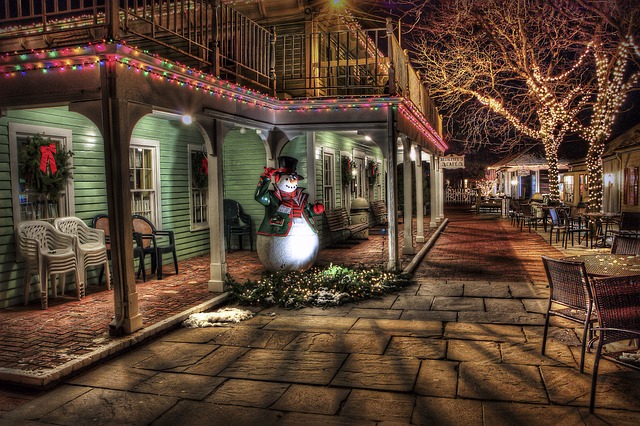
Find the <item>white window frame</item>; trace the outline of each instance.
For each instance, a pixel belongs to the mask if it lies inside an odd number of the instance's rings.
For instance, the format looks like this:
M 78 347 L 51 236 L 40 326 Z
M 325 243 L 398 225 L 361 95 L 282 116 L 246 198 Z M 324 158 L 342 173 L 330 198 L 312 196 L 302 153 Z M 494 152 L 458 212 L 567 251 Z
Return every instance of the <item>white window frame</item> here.
M 40 135 L 53 140 L 60 141 L 61 145 L 68 151 L 72 151 L 72 131 L 68 129 L 17 123 L 9 123 L 10 168 L 12 200 L 13 220 L 15 229 L 21 221 L 21 210 L 19 187 L 19 161 L 18 138 L 34 135 Z M 64 194 L 61 198 L 62 216 L 66 215 L 71 216 L 75 215 L 75 211 L 74 188 L 73 179 L 68 179 Z M 68 160 L 71 167 L 73 167 L 73 156 Z
M 323 202 L 326 209 L 331 209 L 335 208 L 336 200 L 336 159 L 335 150 L 330 148 L 322 147 L 322 186 L 323 184 L 322 192 Z M 332 182 L 327 182 L 326 178 L 325 161 L 325 156 L 330 158 L 332 166 L 331 174 L 331 178 Z M 331 190 L 331 196 L 327 198 L 327 190 Z
M 154 187 L 153 191 L 154 193 L 148 210 L 151 211 L 149 219 L 158 229 L 162 229 L 162 215 L 160 210 L 161 202 L 161 186 L 159 169 L 160 165 L 160 143 L 158 140 L 154 140 L 135 138 L 131 138 L 130 149 L 134 149 L 139 148 L 152 150 L 152 180 Z M 133 214 L 136 214 L 136 209 L 134 209 L 134 191 L 131 189 L 131 209 Z M 131 165 L 129 165 L 130 174 L 132 172 Z
M 354 149 L 352 155 L 353 160 L 356 164 L 357 172 L 355 178 L 355 192 L 353 196 L 368 199 L 368 181 L 366 178 L 366 157 L 364 152 L 360 150 Z
M 201 145 L 188 144 L 188 164 L 189 190 L 190 198 L 189 196 L 190 226 L 190 230 L 195 231 L 209 229 L 209 224 L 207 215 L 208 211 L 208 193 L 209 189 L 208 187 L 203 191 L 196 191 L 192 186 L 192 172 L 193 168 L 192 159 L 193 153 L 200 152 L 207 154 L 206 146 Z M 196 209 L 200 209 L 205 219 L 198 222 L 194 220 L 194 215 L 197 219 L 197 213 Z M 195 200 L 200 197 L 203 197 L 204 202 L 199 205 L 196 205 Z

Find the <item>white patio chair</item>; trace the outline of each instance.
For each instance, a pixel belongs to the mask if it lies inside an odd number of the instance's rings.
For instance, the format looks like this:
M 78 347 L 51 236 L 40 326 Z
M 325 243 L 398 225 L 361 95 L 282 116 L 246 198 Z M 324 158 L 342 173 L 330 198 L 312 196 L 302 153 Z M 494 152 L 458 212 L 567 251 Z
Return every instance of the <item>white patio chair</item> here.
M 76 238 L 76 251 L 80 276 L 80 280 L 83 289 L 86 289 L 86 268 L 92 266 L 102 266 L 106 272 L 106 277 L 107 289 L 111 290 L 111 279 L 105 239 L 105 234 L 103 230 L 89 227 L 79 218 L 75 217 L 63 217 L 54 219 L 54 225 L 57 229 L 66 234 L 71 235 Z
M 63 295 L 65 290 L 65 280 L 67 272 L 74 272 L 78 301 L 82 297 L 83 291 L 77 265 L 74 237 L 61 232 L 48 222 L 37 221 L 25 221 L 20 223 L 16 232 L 16 239 L 18 260 L 25 260 L 24 289 L 25 306 L 29 302 L 30 287 L 32 275 L 38 275 L 41 291 L 41 307 L 45 310 L 48 306 L 48 297 L 49 279 L 53 274 L 53 296 L 57 297 L 57 287 L 54 275 L 60 274 L 60 279 Z

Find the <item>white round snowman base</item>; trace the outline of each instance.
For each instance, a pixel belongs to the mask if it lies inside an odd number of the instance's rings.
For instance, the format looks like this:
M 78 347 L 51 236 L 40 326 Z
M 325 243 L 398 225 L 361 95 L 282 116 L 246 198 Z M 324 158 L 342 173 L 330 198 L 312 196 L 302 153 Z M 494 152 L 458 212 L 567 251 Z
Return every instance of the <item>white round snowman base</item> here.
M 275 236 L 257 235 L 257 251 L 259 259 L 266 269 L 270 271 L 287 270 L 285 271 L 306 270 L 312 267 L 315 262 L 317 256 L 319 245 L 318 235 L 311 229 L 304 218 L 292 218 L 293 223 L 287 236 Z

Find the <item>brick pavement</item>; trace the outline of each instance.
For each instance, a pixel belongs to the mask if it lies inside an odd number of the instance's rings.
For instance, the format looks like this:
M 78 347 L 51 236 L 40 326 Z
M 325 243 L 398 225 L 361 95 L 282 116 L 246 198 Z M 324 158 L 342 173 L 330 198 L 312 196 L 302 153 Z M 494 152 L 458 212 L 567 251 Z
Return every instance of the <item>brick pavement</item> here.
M 74 378 L 33 400 L 34 395 L 11 394 L 14 406 L 22 405 L 0 419 L 0 423 L 21 424 L 27 420 L 59 424 L 209 424 L 213 421 L 234 424 L 407 424 L 588 424 L 603 423 L 636 425 L 640 420 L 640 391 L 636 384 L 640 375 L 604 362 L 600 370 L 596 416 L 590 416 L 587 409 L 592 357 L 588 355 L 585 375 L 578 373 L 579 341 L 572 324 L 553 319 L 547 356 L 541 356 L 539 348 L 547 290 L 539 255 L 563 253 L 545 243 L 543 234 L 521 232 L 494 216 L 477 216 L 447 211 L 450 222 L 416 272 L 416 283 L 400 292 L 380 298 L 328 309 L 309 308 L 298 310 L 252 308 L 256 317 L 236 325 L 204 329 L 177 329 Z M 356 258 L 356 249 L 349 250 L 350 257 Z

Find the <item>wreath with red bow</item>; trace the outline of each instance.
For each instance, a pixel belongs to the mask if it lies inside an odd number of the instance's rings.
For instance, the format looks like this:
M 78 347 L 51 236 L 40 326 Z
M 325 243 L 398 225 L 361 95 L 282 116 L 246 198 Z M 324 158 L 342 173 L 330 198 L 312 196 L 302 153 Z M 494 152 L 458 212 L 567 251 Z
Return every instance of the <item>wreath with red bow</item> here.
M 208 187 L 208 160 L 206 152 L 202 151 L 196 151 L 192 153 L 192 188 L 203 189 Z
M 49 138 L 45 138 L 40 135 L 33 135 L 21 148 L 21 173 L 29 190 L 37 193 L 44 194 L 49 201 L 56 201 L 60 196 L 64 190 L 68 179 L 73 177 L 70 164 L 68 160 L 73 156 L 72 152 L 66 150 L 57 143 Z

